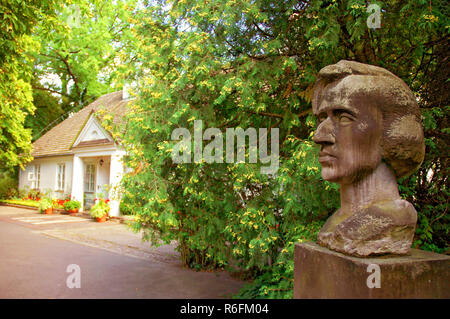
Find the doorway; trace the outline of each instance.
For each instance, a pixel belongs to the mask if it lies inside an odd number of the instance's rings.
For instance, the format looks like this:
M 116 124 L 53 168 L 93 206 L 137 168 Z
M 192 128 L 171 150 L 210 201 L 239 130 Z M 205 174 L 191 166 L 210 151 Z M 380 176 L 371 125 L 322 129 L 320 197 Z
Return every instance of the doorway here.
M 89 163 L 85 165 L 84 184 L 84 210 L 89 210 L 95 203 L 96 178 L 96 166 L 97 165 Z

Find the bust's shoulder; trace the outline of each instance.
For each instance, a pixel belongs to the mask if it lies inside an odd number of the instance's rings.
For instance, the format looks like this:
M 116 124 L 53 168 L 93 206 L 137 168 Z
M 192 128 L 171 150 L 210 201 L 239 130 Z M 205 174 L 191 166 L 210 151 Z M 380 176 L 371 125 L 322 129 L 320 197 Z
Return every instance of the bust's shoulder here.
M 414 229 L 417 221 L 417 213 L 412 204 L 404 200 L 399 199 L 397 200 L 375 203 L 354 214 L 336 227 L 336 232 L 341 236 L 356 240 L 370 240 L 388 232 L 399 231 L 402 229 L 409 228 Z
M 414 231 L 417 220 L 417 213 L 412 204 L 404 200 L 399 199 L 394 201 L 377 202 L 356 212 L 346 219 L 340 222 L 334 227 L 322 229 L 318 236 L 318 241 L 320 244 L 335 250 L 353 255 L 362 256 L 367 256 L 371 254 L 396 253 L 400 254 L 408 252 L 414 235 Z
M 405 200 L 401 199 L 395 200 L 375 203 L 370 206 L 361 212 L 363 214 L 367 214 L 375 216 L 379 216 L 381 218 L 389 218 L 393 224 L 402 224 L 406 225 L 415 224 L 417 221 L 417 213 L 413 205 L 409 202 Z

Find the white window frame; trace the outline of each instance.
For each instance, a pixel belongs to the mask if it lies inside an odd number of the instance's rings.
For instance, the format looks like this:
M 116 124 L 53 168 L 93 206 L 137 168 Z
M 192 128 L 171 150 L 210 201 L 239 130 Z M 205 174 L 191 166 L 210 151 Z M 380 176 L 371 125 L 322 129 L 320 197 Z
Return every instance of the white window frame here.
M 57 171 L 56 178 L 57 176 L 56 186 L 56 190 L 59 191 L 64 191 L 65 189 L 65 163 L 58 163 L 57 166 Z
M 33 167 L 33 177 L 31 185 L 31 189 L 39 189 L 40 185 L 40 164 L 35 164 Z
M 86 164 L 84 180 L 84 192 L 93 193 L 95 193 L 96 175 L 96 165 L 94 164 Z M 89 175 L 88 172 L 88 168 L 90 167 L 94 168 L 93 169 L 89 171 Z M 90 180 L 87 179 L 90 177 Z

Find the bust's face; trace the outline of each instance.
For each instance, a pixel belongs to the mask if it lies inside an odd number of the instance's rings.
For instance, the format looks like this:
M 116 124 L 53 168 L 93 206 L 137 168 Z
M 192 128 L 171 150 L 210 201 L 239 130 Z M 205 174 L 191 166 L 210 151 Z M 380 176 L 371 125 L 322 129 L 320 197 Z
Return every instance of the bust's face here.
M 364 78 L 359 76 L 349 76 L 339 81 L 329 84 L 322 94 L 323 98 L 313 110 L 318 122 L 317 128 L 313 141 L 320 145 L 319 161 L 322 167 L 322 176 L 325 180 L 342 184 L 351 184 L 360 180 L 375 169 L 381 162 L 382 117 L 381 112 L 364 92 L 369 83 L 365 83 Z

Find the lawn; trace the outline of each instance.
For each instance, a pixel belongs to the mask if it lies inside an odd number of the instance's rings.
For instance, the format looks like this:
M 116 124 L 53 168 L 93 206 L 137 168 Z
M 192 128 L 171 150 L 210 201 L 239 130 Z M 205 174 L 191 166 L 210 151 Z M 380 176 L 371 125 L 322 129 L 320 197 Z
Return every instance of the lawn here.
M 31 199 L 14 199 L 6 200 L 2 199 L 4 200 L 0 200 L 0 203 L 13 204 L 17 205 L 21 205 L 25 206 L 34 207 L 38 208 L 39 204 L 39 201 Z M 53 203 L 53 208 L 60 209 L 64 209 L 63 203 L 64 201 L 59 200 L 55 200 Z
M 0 203 L 4 203 L 11 204 L 20 205 L 34 207 L 38 208 L 39 202 L 34 200 L 26 200 L 14 199 L 12 200 L 0 200 Z

